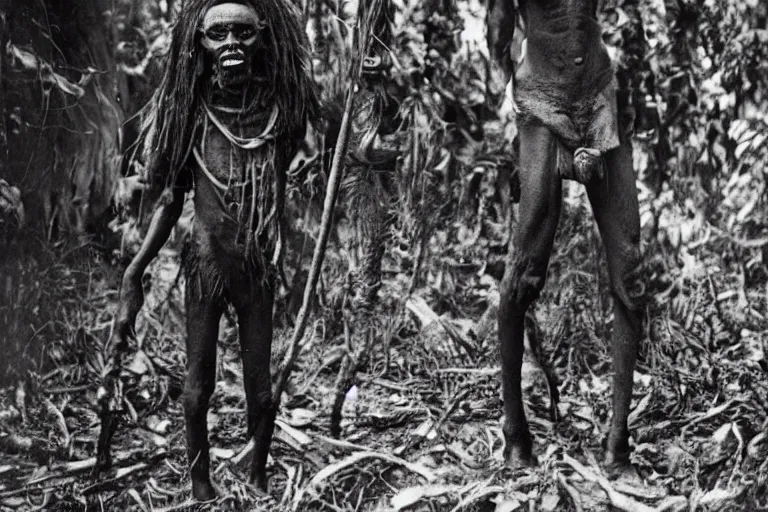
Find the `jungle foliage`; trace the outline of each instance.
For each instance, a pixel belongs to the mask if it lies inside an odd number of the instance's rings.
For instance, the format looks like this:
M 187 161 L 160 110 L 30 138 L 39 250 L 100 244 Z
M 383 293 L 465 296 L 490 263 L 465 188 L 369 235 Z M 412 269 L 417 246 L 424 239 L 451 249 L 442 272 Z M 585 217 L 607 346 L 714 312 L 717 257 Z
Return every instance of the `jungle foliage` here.
M 541 467 L 513 478 L 501 468 L 501 419 L 495 325 L 498 289 L 515 214 L 517 164 L 514 112 L 490 70 L 484 35 L 485 8 L 481 0 L 391 0 L 391 73 L 379 90 L 390 99 L 379 128 L 397 159 L 385 169 L 349 166 L 310 330 L 280 416 L 271 460 L 272 493 L 264 498 L 245 485 L 236 452 L 244 445 L 243 405 L 234 321 L 224 322 L 216 393 L 210 420 L 216 479 L 227 492 L 211 509 L 308 510 L 599 510 L 609 502 L 621 510 L 768 510 L 768 193 L 768 4 L 759 0 L 604 0 L 601 13 L 605 41 L 616 63 L 620 84 L 634 105 L 634 147 L 649 305 L 630 421 L 634 443 L 633 462 L 647 480 L 622 486 L 602 481 L 593 456 L 606 432 L 610 400 L 609 293 L 602 252 L 583 191 L 569 184 L 546 289 L 537 304 L 533 334 L 542 340 L 544 358 L 526 363 L 524 378 Z M 15 509 L 69 510 L 102 500 L 105 509 L 181 509 L 187 495 L 181 407 L 176 399 L 184 370 L 182 297 L 177 257 L 190 216 L 146 277 L 147 299 L 131 361 L 131 417 L 118 442 L 118 476 L 96 483 L 85 475 L 98 433 L 95 390 L 117 295 L 120 269 L 142 238 L 142 223 L 118 202 L 131 171 L 120 159 L 134 117 L 158 85 L 171 26 L 184 0 L 0 0 L 0 177 L 21 189 L 28 222 L 0 239 L 0 340 L 6 355 L 0 375 L 0 504 Z M 287 261 L 288 279 L 276 315 L 283 338 L 289 336 L 317 227 L 326 169 L 316 164 L 295 174 L 289 205 L 293 234 Z M 312 69 L 330 107 L 345 83 L 337 79 L 348 64 L 356 3 L 331 0 L 294 0 L 305 16 L 313 47 Z M 559 380 L 564 420 L 557 426 L 548 421 L 548 394 L 536 364 L 551 366 Z M 377 171 L 393 178 L 394 189 L 375 189 Z M 337 427 L 329 417 L 339 390 L 343 391 Z M 343 441 L 329 437 L 338 427 Z

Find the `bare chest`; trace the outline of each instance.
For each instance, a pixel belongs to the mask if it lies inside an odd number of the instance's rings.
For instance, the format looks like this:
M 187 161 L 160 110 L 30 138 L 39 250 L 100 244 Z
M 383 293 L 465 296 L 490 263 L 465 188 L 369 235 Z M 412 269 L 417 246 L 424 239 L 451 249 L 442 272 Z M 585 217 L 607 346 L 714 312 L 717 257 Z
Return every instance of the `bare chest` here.
M 196 183 L 200 179 L 207 179 L 223 191 L 240 187 L 248 182 L 253 172 L 253 167 L 262 164 L 269 157 L 271 146 L 274 142 L 274 135 L 273 131 L 275 116 L 247 119 L 230 116 L 224 116 L 219 113 L 208 111 L 208 115 L 203 119 L 201 131 L 193 151 L 196 165 Z

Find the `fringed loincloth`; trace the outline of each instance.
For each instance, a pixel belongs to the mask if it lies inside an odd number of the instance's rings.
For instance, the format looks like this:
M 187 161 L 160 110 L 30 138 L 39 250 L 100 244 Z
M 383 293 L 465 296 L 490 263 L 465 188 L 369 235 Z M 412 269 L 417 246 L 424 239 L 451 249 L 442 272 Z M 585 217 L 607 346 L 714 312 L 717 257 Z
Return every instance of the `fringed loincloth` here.
M 185 245 L 182 251 L 182 267 L 187 285 L 186 292 L 191 297 L 197 299 L 205 298 L 206 301 L 223 303 L 227 301 L 232 302 L 237 295 L 247 294 L 257 290 L 259 286 L 271 286 L 279 276 L 279 271 L 273 266 L 263 267 L 252 262 L 247 262 L 244 258 L 234 256 L 221 246 L 216 238 L 207 238 L 205 233 L 197 232 Z
M 193 152 L 194 164 L 195 218 L 190 241 L 184 252 L 183 264 L 190 292 L 197 296 L 218 300 L 238 289 L 250 288 L 280 274 L 283 238 L 283 210 L 285 191 L 285 168 L 293 147 L 291 143 L 278 145 L 274 131 L 277 110 L 248 115 L 229 109 L 205 107 L 201 124 L 202 128 L 198 143 Z

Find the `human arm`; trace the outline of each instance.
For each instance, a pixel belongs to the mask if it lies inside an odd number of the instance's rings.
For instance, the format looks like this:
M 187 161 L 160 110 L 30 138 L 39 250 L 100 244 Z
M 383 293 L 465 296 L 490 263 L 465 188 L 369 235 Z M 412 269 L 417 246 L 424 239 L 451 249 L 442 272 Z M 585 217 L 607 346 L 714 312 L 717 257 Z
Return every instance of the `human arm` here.
M 144 301 L 142 286 L 142 277 L 148 265 L 157 255 L 169 237 L 173 228 L 181 215 L 184 203 L 185 189 L 175 187 L 164 192 L 152 217 L 147 234 L 139 250 L 126 269 L 122 281 L 113 335 L 115 345 L 118 350 L 122 350 L 135 327 L 135 321 Z

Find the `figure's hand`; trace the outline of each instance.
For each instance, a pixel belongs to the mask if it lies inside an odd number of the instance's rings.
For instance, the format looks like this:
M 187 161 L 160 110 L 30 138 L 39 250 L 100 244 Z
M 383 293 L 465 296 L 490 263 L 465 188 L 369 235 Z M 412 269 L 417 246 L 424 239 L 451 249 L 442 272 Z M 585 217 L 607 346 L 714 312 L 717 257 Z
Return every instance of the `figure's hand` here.
M 113 333 L 113 341 L 112 339 L 113 350 L 120 352 L 126 349 L 129 337 L 133 335 L 135 331 L 135 324 L 136 318 L 144 302 L 144 295 L 141 280 L 141 273 L 133 271 L 130 266 L 126 271 L 121 286 L 120 295 Z
M 113 198 L 116 208 L 124 215 L 137 215 L 142 193 L 148 189 L 147 185 L 143 180 L 139 174 L 127 177 L 118 180 L 117 187 L 114 193 Z
M 24 207 L 21 198 L 21 194 L 18 188 L 11 185 L 3 179 L 0 179 L 0 228 L 17 229 L 21 227 L 24 223 L 25 217 Z

